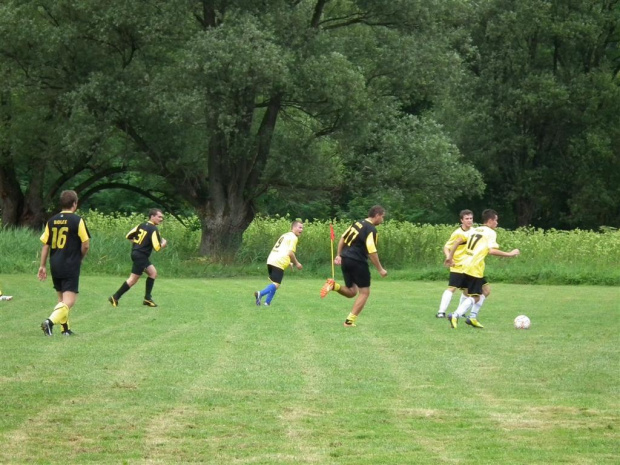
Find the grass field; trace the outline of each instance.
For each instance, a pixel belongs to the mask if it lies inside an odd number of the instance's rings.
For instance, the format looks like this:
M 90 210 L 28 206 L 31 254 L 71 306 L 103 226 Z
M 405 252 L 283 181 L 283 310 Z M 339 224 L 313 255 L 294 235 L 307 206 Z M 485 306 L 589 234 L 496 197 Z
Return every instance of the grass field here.
M 141 306 L 143 281 L 122 298 L 120 308 L 111 308 L 106 299 L 126 277 L 82 277 L 80 297 L 71 317 L 75 337 L 44 337 L 38 325 L 49 315 L 55 296 L 50 282 L 40 283 L 31 275 L 2 275 L 2 290 L 16 296 L 12 302 L 0 302 L 2 318 L 0 376 L 0 463 L 143 463 L 294 464 L 612 464 L 620 463 L 620 291 L 614 287 L 566 287 L 496 284 L 479 317 L 487 328 L 479 331 L 461 324 L 456 330 L 434 316 L 445 284 L 374 279 L 372 296 L 355 329 L 341 326 L 352 302 L 333 293 L 323 300 L 318 297 L 321 281 L 288 274 L 271 308 L 254 306 L 252 292 L 265 284 L 265 279 L 158 279 L 153 298 L 161 305 L 155 309 Z M 512 319 L 523 312 L 532 318 L 530 331 L 512 329 Z

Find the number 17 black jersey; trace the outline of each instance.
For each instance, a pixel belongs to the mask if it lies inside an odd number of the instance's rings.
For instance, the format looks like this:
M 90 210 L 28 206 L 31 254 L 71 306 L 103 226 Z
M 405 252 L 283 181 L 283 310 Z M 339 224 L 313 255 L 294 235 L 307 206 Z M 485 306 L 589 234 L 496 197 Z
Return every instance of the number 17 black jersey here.
M 377 231 L 374 225 L 365 219 L 361 221 L 357 221 L 348 228 L 342 236 L 345 245 L 341 252 L 341 256 L 355 260 L 367 262 L 368 254 L 377 252 L 376 246 L 377 242 Z

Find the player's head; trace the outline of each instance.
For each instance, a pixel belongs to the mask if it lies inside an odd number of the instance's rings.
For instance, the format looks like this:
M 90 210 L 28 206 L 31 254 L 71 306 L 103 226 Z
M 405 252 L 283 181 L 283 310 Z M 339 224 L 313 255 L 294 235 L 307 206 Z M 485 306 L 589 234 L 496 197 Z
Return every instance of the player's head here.
M 498 224 L 498 214 L 495 210 L 489 209 L 487 209 L 482 212 L 481 219 L 482 219 L 482 223 L 494 229 Z
M 291 230 L 296 236 L 300 236 L 303 231 L 304 227 L 303 223 L 302 222 L 298 220 L 294 220 L 291 225 Z
M 153 208 L 151 209 L 150 209 L 148 214 L 149 216 L 149 221 L 156 225 L 160 224 L 164 219 L 163 213 L 161 209 Z
M 75 206 L 77 209 L 78 196 L 76 192 L 72 190 L 66 190 L 61 192 L 60 197 L 60 205 L 61 209 L 66 210 L 72 209 Z
M 378 205 L 374 205 L 376 206 L 371 207 L 368 214 L 368 218 L 371 219 L 373 224 L 376 225 L 380 224 L 383 222 L 385 214 L 385 210 L 382 206 Z
M 461 211 L 459 215 L 461 223 L 464 228 L 469 229 L 473 224 L 473 213 L 471 210 L 465 209 Z

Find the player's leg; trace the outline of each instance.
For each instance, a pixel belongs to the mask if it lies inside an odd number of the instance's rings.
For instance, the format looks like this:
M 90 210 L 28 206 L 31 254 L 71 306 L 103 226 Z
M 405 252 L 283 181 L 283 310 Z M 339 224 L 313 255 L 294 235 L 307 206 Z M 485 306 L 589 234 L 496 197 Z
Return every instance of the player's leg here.
M 466 321 L 468 325 L 478 328 L 483 328 L 483 326 L 478 320 L 478 314 L 482 305 L 491 292 L 489 284 L 486 281 L 486 279 L 482 278 L 484 280 L 484 284 L 482 284 L 482 292 L 479 296 L 478 300 L 473 304 L 469 317 Z
M 137 283 L 141 276 L 142 272 L 137 274 L 132 271 L 132 272 L 127 280 L 125 280 L 121 286 L 112 296 L 107 299 L 114 307 L 118 307 L 118 302 L 123 295 L 132 287 Z
M 150 307 L 157 307 L 157 304 L 153 301 L 152 297 L 152 293 L 156 277 L 157 279 L 157 271 L 153 264 L 149 264 L 145 269 L 146 274 L 147 272 L 147 277 L 145 285 L 145 293 L 144 297 L 143 304 Z
M 70 309 L 75 303 L 79 278 L 58 278 L 52 277 L 54 287 L 57 293 L 57 303 L 49 317 L 41 323 L 41 328 L 46 336 L 52 336 L 52 329 L 54 325 L 59 325 L 67 324 Z M 63 326 L 63 333 L 65 329 Z
M 280 268 L 273 266 L 268 266 L 269 272 L 269 277 L 271 284 L 269 285 L 262 291 L 266 297 L 265 301 L 265 305 L 270 306 L 273 299 L 282 282 L 284 274 L 284 270 Z
M 69 321 L 70 311 L 75 304 L 77 297 L 77 284 L 75 287 L 76 291 L 63 291 L 61 296 L 62 302 L 66 305 L 67 309 L 66 318 L 60 322 L 62 329 L 62 335 L 66 336 L 70 336 L 74 334 L 72 330 L 71 332 Z
M 443 293 L 440 301 L 440 305 L 436 317 L 438 318 L 444 318 L 447 308 L 448 308 L 456 289 L 457 288 L 449 286 Z
M 344 324 L 346 326 L 355 326 L 357 318 L 363 309 L 367 301 L 370 294 L 370 288 L 371 278 L 369 264 L 353 260 L 343 260 L 342 264 L 345 281 L 347 288 L 357 292 L 357 297 L 353 305 L 353 307 Z
M 357 297 L 349 314 L 345 320 L 344 325 L 346 327 L 356 326 L 356 322 L 357 318 L 362 311 L 369 297 L 370 293 L 370 287 L 360 287 L 358 292 Z
M 280 284 L 281 277 L 278 282 L 274 282 L 274 267 L 275 266 L 267 264 L 267 268 L 269 280 L 270 282 L 261 290 L 254 292 L 255 302 L 258 307 L 262 304 L 261 298 L 271 295 L 272 300 Z M 283 269 L 282 271 L 282 277 L 283 275 Z M 277 279 L 276 275 L 275 279 Z

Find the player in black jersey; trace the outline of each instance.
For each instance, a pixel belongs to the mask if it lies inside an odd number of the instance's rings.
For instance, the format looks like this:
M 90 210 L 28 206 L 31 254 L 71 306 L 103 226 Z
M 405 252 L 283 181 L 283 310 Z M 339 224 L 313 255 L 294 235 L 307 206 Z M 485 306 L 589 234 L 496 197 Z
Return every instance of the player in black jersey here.
M 152 299 L 152 292 L 157 275 L 157 271 L 154 265 L 150 263 L 149 259 L 153 250 L 158 251 L 167 246 L 167 241 L 162 238 L 157 227 L 164 219 L 162 211 L 154 208 L 149 211 L 149 220 L 133 228 L 126 236 L 127 239 L 133 242 L 131 257 L 133 264 L 131 273 L 129 277 L 122 285 L 115 294 L 109 297 L 108 301 L 116 308 L 120 299 L 132 286 L 136 284 L 143 272 L 147 273 L 148 277 L 146 281 L 145 294 L 143 304 L 150 307 L 157 307 L 157 305 Z
M 338 244 L 338 253 L 334 260 L 335 265 L 341 265 L 345 286 L 341 285 L 329 278 L 321 290 L 321 298 L 325 297 L 332 289 L 346 297 L 350 298 L 357 297 L 350 313 L 344 323 L 345 327 L 356 326 L 355 322 L 358 316 L 362 312 L 370 293 L 371 276 L 368 264 L 369 258 L 382 277 L 387 276 L 387 272 L 380 263 L 376 247 L 377 241 L 377 233 L 376 226 L 383 223 L 385 212 L 382 206 L 372 206 L 366 219 L 354 222 L 341 237 Z
M 46 336 L 52 336 L 52 329 L 55 324 L 62 324 L 62 335 L 69 336 L 73 335 L 69 325 L 69 312 L 75 303 L 78 292 L 81 264 L 89 249 L 90 241 L 90 234 L 83 219 L 75 213 L 78 201 L 78 197 L 76 191 L 68 190 L 61 193 L 60 200 L 61 212 L 51 217 L 46 224 L 45 229 L 40 239 L 43 244 L 38 278 L 44 281 L 47 277 L 46 265 L 48 256 L 50 257 L 50 268 L 54 287 L 58 296 L 58 303 L 49 317 L 40 325 Z

